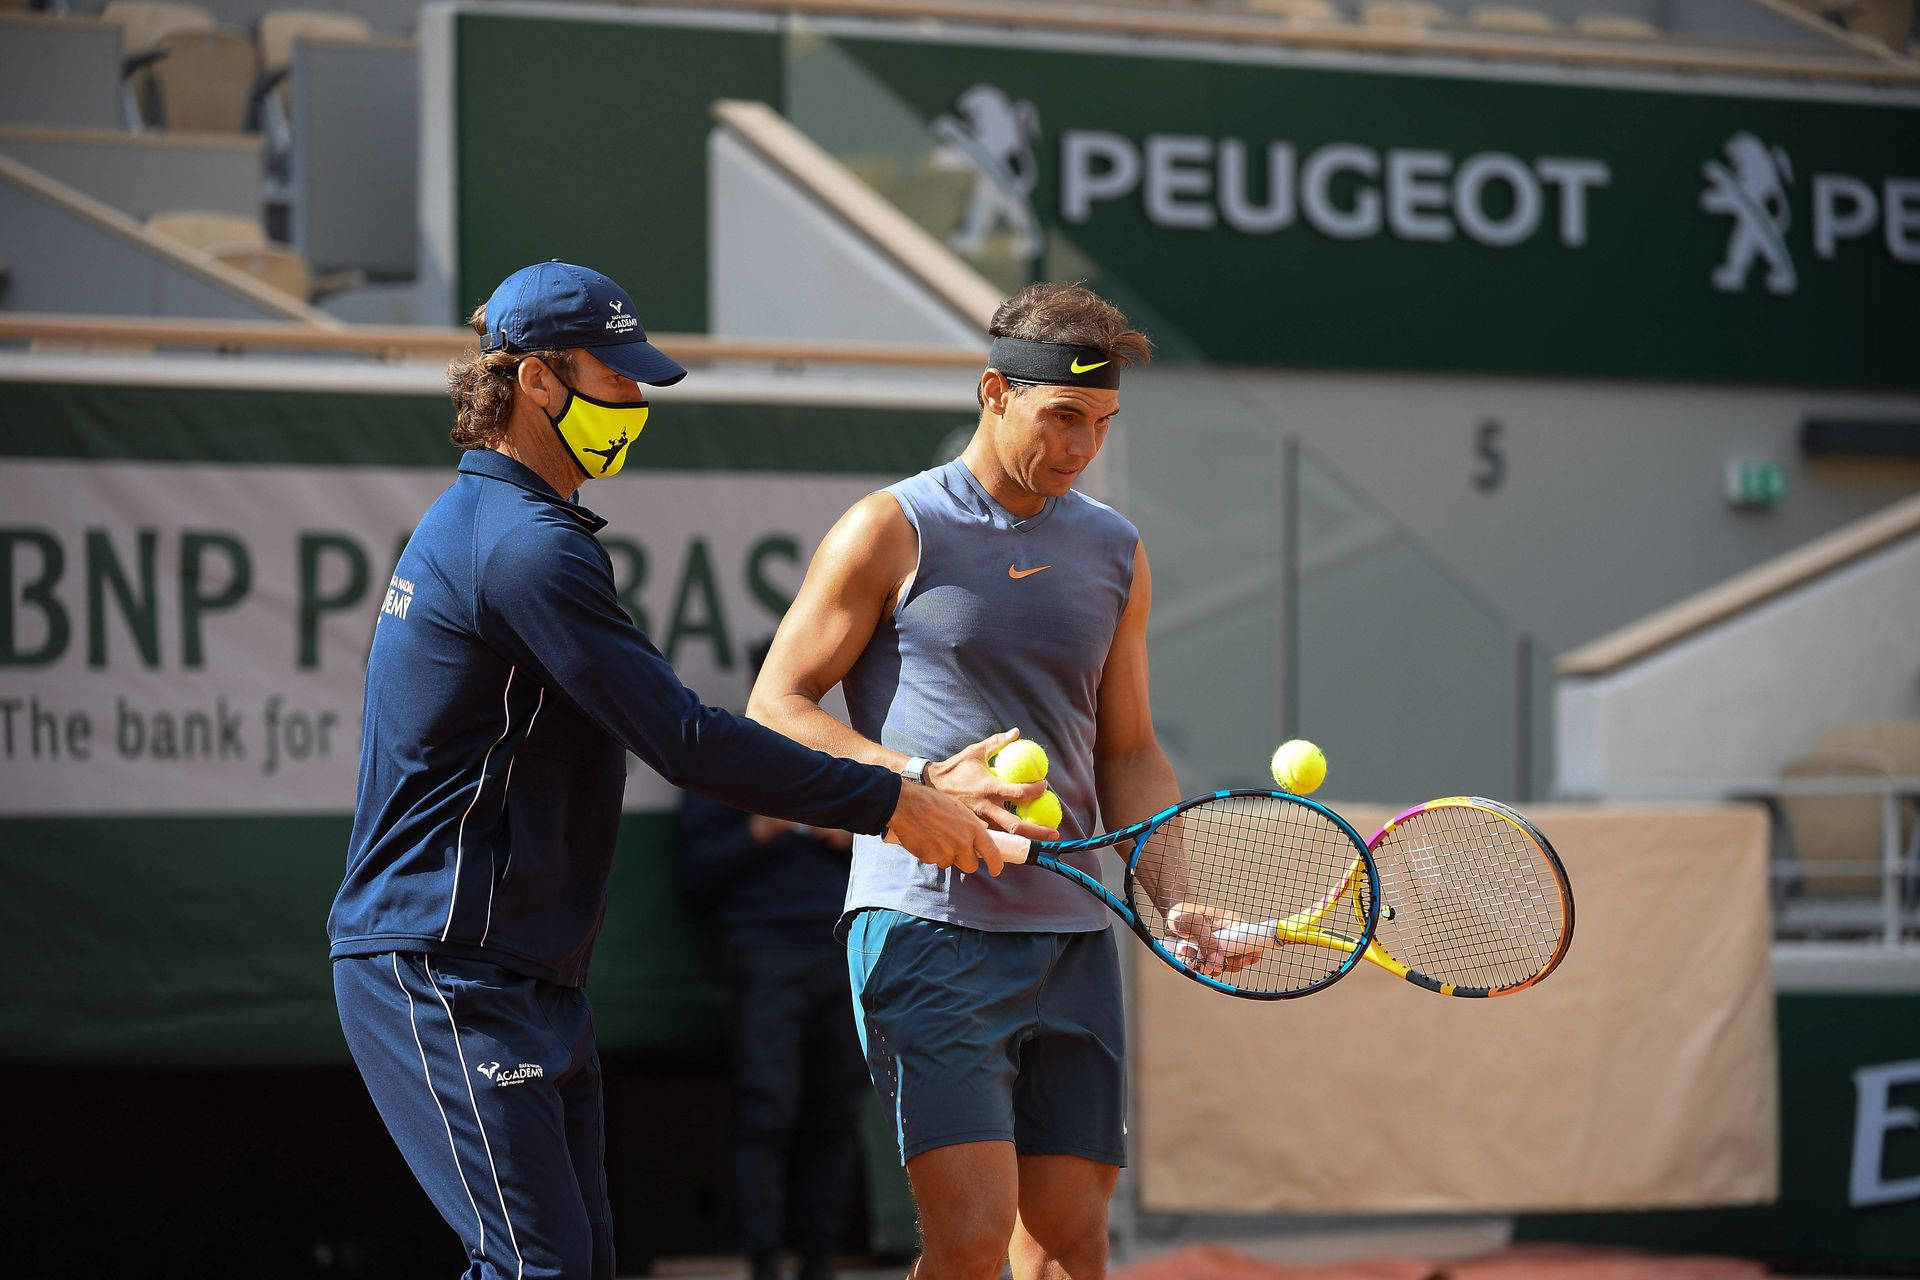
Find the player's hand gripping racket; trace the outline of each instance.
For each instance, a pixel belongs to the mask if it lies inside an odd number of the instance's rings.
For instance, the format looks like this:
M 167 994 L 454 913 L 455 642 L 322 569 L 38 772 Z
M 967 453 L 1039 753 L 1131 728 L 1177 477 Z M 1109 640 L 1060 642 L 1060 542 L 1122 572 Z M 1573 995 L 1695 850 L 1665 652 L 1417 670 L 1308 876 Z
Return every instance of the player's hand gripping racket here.
M 1371 856 L 1352 825 L 1316 802 L 1275 790 L 1223 790 L 1187 799 L 1130 827 L 1078 840 L 1041 843 L 998 831 L 991 834 L 1008 862 L 1025 862 L 1058 874 L 1097 897 L 1135 932 L 1159 958 L 1184 975 L 1220 992 L 1253 999 L 1279 999 L 1305 995 L 1329 985 L 1351 969 L 1371 942 L 1378 900 L 1378 881 Z M 1109 891 L 1096 876 L 1061 860 L 1062 854 L 1125 845 L 1124 898 Z M 1352 908 L 1335 929 L 1320 927 L 1336 899 Z M 1276 934 L 1305 946 L 1274 946 Z M 1247 921 L 1266 921 L 1260 929 L 1244 934 Z
M 1530 821 L 1504 804 L 1478 797 L 1445 797 L 1412 808 L 1387 822 L 1369 843 L 1378 877 L 1380 903 L 1374 936 L 1364 950 L 1364 959 L 1429 991 L 1458 998 L 1511 995 L 1540 981 L 1557 966 L 1570 944 L 1574 921 L 1573 899 L 1564 868 L 1548 841 Z M 1299 921 L 1271 918 L 1257 923 L 1232 925 L 1216 934 L 1223 945 L 1246 946 L 1268 937 L 1286 943 Z M 1316 922 L 1338 900 L 1357 924 L 1363 913 L 1353 892 L 1363 873 L 1357 859 L 1331 901 L 1320 907 Z

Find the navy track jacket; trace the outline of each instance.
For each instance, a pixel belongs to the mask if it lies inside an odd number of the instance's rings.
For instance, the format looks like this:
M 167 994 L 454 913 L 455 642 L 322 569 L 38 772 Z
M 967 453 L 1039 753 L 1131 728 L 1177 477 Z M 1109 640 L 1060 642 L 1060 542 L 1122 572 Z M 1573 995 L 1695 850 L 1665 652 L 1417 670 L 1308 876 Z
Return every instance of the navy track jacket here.
M 882 832 L 898 798 L 899 778 L 885 768 L 832 758 L 698 700 L 619 605 L 608 556 L 594 535 L 606 522 L 555 494 L 533 471 L 496 451 L 467 452 L 453 486 L 426 512 L 399 560 L 380 612 L 369 659 L 356 810 L 345 877 L 328 920 L 332 958 L 406 950 L 478 958 L 561 985 L 583 986 L 603 915 L 625 780 L 626 750 L 672 783 L 769 816 L 871 834 Z

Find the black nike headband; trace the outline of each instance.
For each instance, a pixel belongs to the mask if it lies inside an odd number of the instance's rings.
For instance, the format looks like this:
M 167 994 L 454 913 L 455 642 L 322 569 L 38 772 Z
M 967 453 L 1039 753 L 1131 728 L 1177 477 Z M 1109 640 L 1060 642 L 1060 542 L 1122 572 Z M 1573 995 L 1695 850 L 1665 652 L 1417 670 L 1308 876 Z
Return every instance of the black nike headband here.
M 1003 336 L 994 338 L 990 348 L 989 367 L 997 370 L 1010 381 L 1035 385 L 1060 385 L 1114 390 L 1119 386 L 1120 361 L 1097 348 L 1070 344 L 1031 341 Z

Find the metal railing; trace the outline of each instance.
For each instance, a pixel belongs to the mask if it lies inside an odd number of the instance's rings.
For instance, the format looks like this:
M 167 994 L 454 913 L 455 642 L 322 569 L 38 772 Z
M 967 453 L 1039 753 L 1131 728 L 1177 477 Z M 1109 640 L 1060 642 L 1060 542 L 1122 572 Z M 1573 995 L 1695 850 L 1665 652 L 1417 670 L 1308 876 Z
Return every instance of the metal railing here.
M 1757 803 L 1766 807 L 1770 820 L 1769 874 L 1772 886 L 1775 941 L 1788 944 L 1841 942 L 1920 949 L 1920 823 L 1914 819 L 1920 805 L 1920 777 L 1866 777 L 1802 778 L 1770 777 L 1708 780 L 1664 786 L 1631 784 L 1608 787 L 1606 801 L 1723 801 Z M 1853 798 L 1876 805 L 1878 848 L 1861 848 L 1859 857 L 1802 857 L 1792 811 L 1794 800 L 1842 800 Z M 1878 881 L 1870 890 L 1856 885 L 1864 880 Z
M 1911 808 L 1920 798 L 1920 778 L 1866 778 L 1780 779 L 1735 793 L 1730 797 L 1765 803 L 1772 821 L 1770 868 L 1774 893 L 1776 939 L 1853 937 L 1893 946 L 1920 942 L 1920 825 L 1910 821 Z M 1878 851 L 1863 850 L 1860 858 L 1801 857 L 1790 812 L 1791 801 L 1801 798 L 1870 799 L 1876 803 L 1879 833 Z M 1819 883 L 1855 878 L 1879 880 L 1876 894 L 1817 891 Z

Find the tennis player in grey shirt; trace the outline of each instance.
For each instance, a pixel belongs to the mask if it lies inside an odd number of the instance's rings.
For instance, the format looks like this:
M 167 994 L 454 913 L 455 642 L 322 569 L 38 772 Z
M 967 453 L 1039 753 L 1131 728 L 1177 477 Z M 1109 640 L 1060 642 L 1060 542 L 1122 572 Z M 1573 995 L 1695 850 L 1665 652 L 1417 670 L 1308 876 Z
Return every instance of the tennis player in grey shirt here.
M 748 714 L 780 732 L 832 754 L 884 765 L 963 801 L 991 825 L 1040 839 L 1056 833 L 1019 820 L 1005 806 L 1037 796 L 1047 784 L 1003 784 L 985 765 L 990 754 L 1020 733 L 1044 746 L 1064 815 L 1058 833 L 1072 839 L 1143 819 L 1178 799 L 1176 777 L 1152 731 L 1146 644 L 1152 580 L 1137 529 L 1119 513 L 1073 489 L 1099 452 L 1119 405 L 1119 371 L 1149 358 L 1150 344 L 1114 306 L 1077 284 L 1033 284 L 996 310 L 976 432 L 960 458 L 863 498 L 827 534 L 777 635 L 752 697 Z M 1037 868 L 984 866 L 973 874 L 922 865 L 894 845 L 859 839 L 841 929 L 848 945 L 858 1028 L 918 1203 L 923 1237 L 917 1280 L 995 1280 L 1009 1257 L 1017 1280 L 1101 1278 L 1106 1267 L 1108 1199 L 1126 1155 L 1124 1025 L 1116 950 L 1104 908 L 1060 878 Z M 851 724 L 842 724 L 818 705 L 835 684 L 844 684 Z

